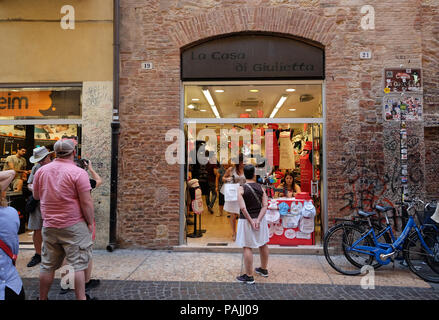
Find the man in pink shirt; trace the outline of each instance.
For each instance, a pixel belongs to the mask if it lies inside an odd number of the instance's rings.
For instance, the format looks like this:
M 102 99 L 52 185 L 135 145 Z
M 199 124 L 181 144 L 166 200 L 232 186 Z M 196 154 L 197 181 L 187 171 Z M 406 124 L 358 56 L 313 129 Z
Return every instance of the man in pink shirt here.
M 90 192 L 91 188 L 88 175 L 85 170 L 78 168 L 73 161 L 76 153 L 74 140 L 64 139 L 56 142 L 54 148 L 57 157 L 53 162 L 42 167 L 35 174 L 33 186 L 33 197 L 40 200 L 40 207 L 43 220 L 43 227 L 42 232 L 43 240 L 42 259 L 40 273 L 40 299 L 45 301 L 54 278 L 55 271 L 61 267 L 64 258 L 66 258 L 67 264 L 75 270 L 74 284 L 75 294 L 78 300 L 90 299 L 85 293 L 85 272 L 91 259 L 92 247 L 92 229 L 94 217 L 94 208 Z

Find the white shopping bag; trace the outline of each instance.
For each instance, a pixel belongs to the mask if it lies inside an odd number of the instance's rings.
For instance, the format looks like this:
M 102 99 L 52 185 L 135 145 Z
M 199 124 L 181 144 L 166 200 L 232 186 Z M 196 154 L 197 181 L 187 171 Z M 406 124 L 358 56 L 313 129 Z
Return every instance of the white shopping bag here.
M 230 184 L 228 183 L 224 185 L 224 200 L 227 201 L 236 201 L 238 200 L 238 196 L 239 184 Z

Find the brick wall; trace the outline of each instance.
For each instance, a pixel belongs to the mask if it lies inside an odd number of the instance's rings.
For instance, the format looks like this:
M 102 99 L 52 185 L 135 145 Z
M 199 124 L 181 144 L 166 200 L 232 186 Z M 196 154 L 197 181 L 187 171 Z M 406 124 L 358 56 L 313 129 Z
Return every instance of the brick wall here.
M 305 1 L 224 1 L 154 0 L 146 2 L 137 0 L 121 0 L 121 42 L 120 109 L 121 131 L 118 208 L 118 239 L 122 246 L 160 248 L 178 245 L 179 229 L 179 167 L 167 165 L 164 159 L 165 149 L 170 144 L 163 139 L 167 130 L 179 127 L 180 97 L 180 48 L 195 42 L 222 34 L 250 31 L 258 31 L 289 34 L 313 40 L 325 45 L 326 65 L 326 132 L 327 142 L 328 212 L 329 218 L 351 214 L 353 210 L 360 208 L 366 209 L 377 202 L 394 203 L 399 197 L 399 124 L 385 122 L 382 117 L 383 71 L 386 67 L 423 68 L 427 104 L 425 108 L 432 118 L 437 117 L 438 27 L 437 1 L 423 1 L 403 0 L 396 5 L 394 0 L 377 1 L 337 0 Z M 375 29 L 366 31 L 361 28 L 361 5 L 372 4 L 375 10 Z M 422 124 L 417 123 L 409 132 L 422 140 L 416 149 L 422 161 L 425 157 Z M 373 57 L 369 60 L 360 60 L 359 52 L 371 50 Z M 140 70 L 141 61 L 153 62 L 154 70 Z

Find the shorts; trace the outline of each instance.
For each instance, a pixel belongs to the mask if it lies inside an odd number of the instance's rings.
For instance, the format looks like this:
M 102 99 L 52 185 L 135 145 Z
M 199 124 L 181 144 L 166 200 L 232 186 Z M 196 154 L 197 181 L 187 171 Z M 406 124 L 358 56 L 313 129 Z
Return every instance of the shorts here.
M 17 188 L 18 184 L 21 180 L 22 183 L 22 179 L 21 178 L 17 178 L 13 180 L 10 185 L 12 186 L 12 190 L 15 190 Z
M 43 220 L 42 218 L 40 209 L 40 205 L 38 204 L 35 210 L 29 214 L 28 229 L 31 230 L 41 230 L 43 226 Z
M 55 271 L 61 267 L 65 257 L 66 259 L 66 263 L 73 268 L 75 272 L 85 270 L 88 266 L 92 256 L 92 236 L 85 222 L 81 221 L 67 228 L 61 228 L 43 227 L 42 230 L 43 243 L 41 256 L 42 260 L 40 270 L 46 272 Z

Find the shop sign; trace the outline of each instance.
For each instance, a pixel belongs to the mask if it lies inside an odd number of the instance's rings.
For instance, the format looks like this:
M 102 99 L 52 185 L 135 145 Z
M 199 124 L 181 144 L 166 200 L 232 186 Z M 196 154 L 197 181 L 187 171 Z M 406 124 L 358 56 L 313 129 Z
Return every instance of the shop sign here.
M 421 69 L 406 69 L 385 69 L 385 80 L 384 87 L 386 93 L 395 92 L 422 92 L 421 77 Z
M 10 91 L 0 91 L 0 117 L 55 117 L 80 116 L 81 112 L 80 104 L 81 90 L 45 91 L 26 91 L 12 90 Z
M 289 38 L 261 35 L 241 35 L 222 38 L 206 42 L 189 48 L 182 52 L 182 80 L 215 80 L 222 79 L 226 80 L 241 79 L 324 79 L 324 49 L 301 41 Z

